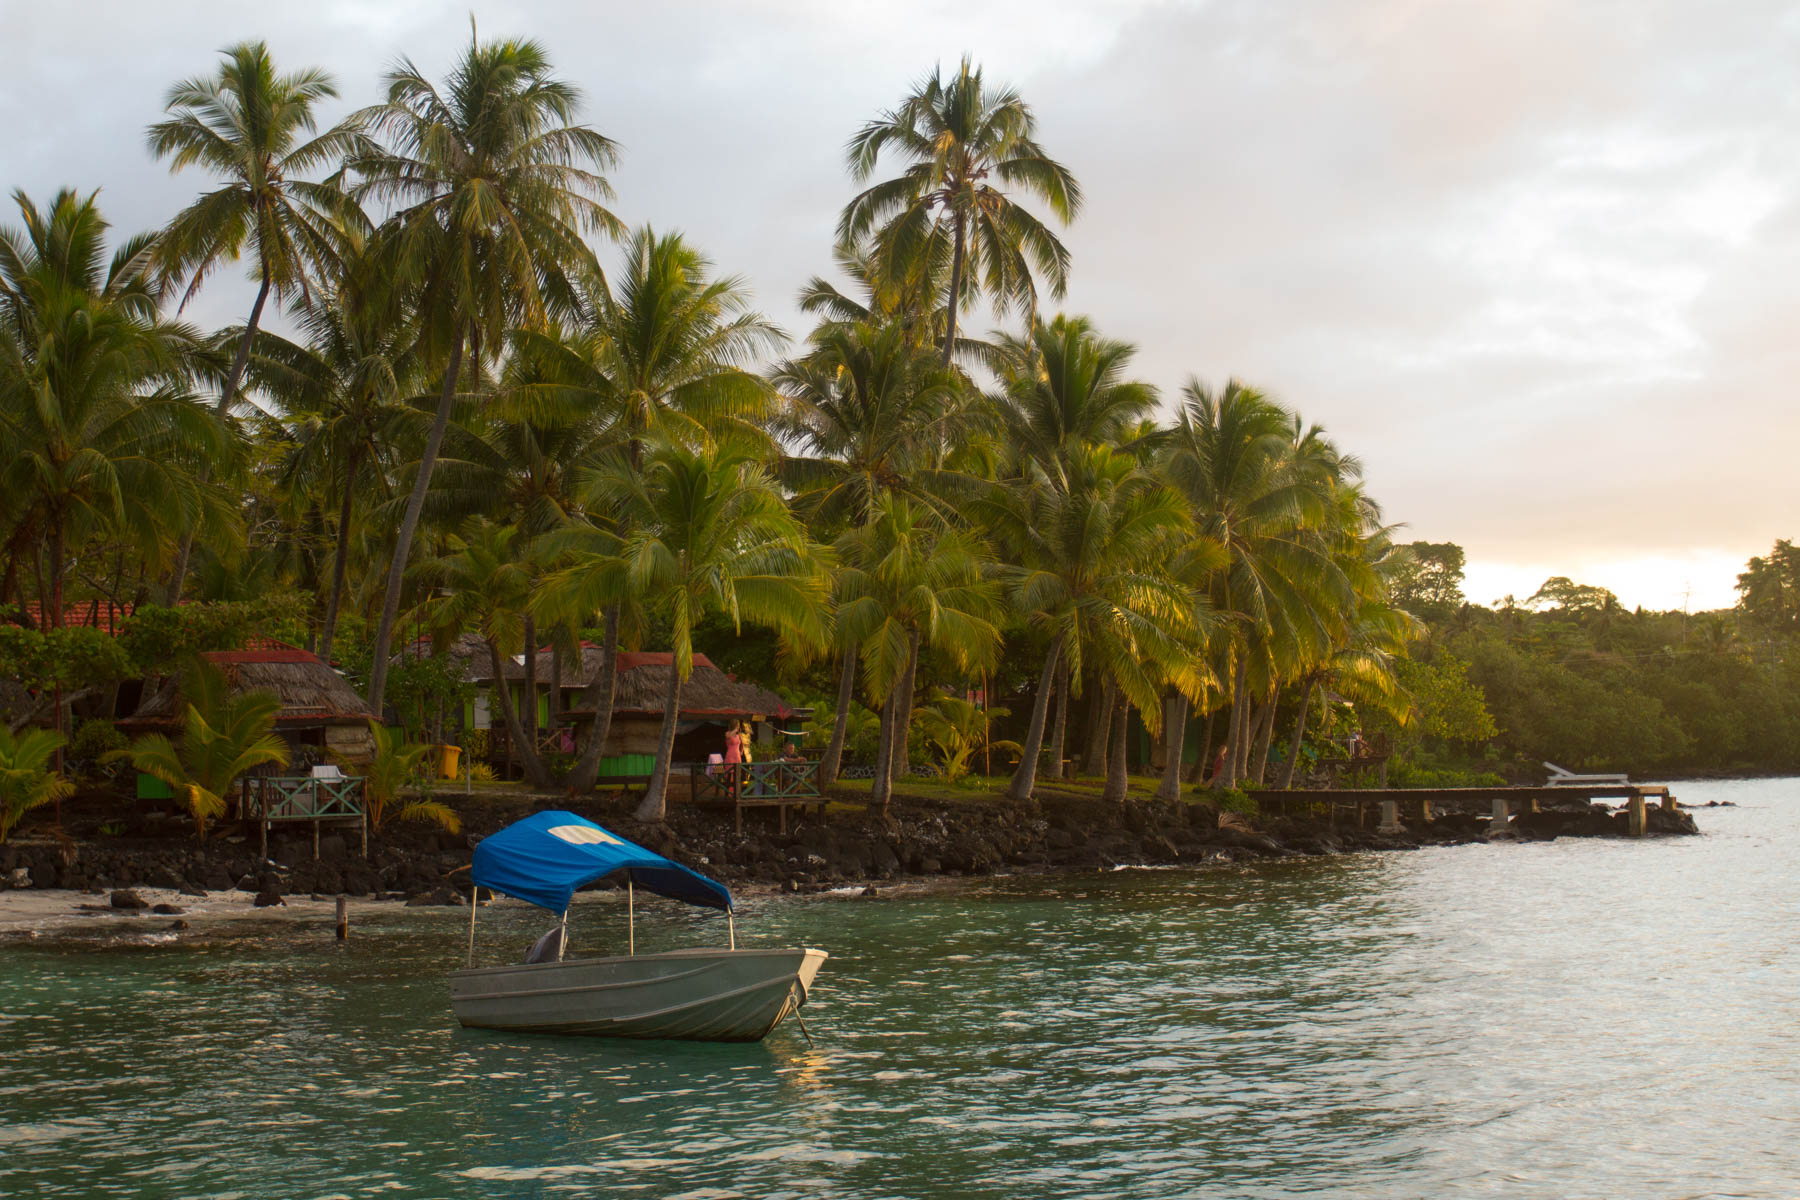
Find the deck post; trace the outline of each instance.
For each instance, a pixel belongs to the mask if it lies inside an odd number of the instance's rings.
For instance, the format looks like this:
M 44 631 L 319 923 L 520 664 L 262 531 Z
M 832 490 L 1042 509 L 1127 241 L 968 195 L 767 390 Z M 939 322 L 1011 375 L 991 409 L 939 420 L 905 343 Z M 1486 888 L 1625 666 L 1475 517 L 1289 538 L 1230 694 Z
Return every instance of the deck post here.
M 1382 800 L 1380 804 L 1380 821 L 1377 832 L 1383 834 L 1398 834 L 1402 828 L 1399 821 L 1399 806 L 1397 801 L 1391 800 Z
M 1490 838 L 1501 835 L 1509 835 L 1513 832 L 1510 827 L 1510 817 L 1507 799 L 1497 796 L 1493 798 L 1490 822 L 1487 833 Z
M 467 966 L 472 969 L 474 960 L 476 912 L 479 906 L 479 898 L 480 888 L 478 884 L 473 886 L 470 904 L 470 920 L 468 942 L 468 953 Z
M 1633 837 L 1644 837 L 1647 831 L 1647 816 L 1645 796 L 1641 792 L 1637 792 L 1628 801 L 1628 834 Z
M 340 893 L 336 898 L 336 940 L 342 942 L 347 940 L 349 920 L 347 894 Z
M 1664 811 L 1671 812 L 1677 812 L 1679 808 L 1676 798 L 1673 794 L 1666 793 L 1661 797 L 1660 806 Z

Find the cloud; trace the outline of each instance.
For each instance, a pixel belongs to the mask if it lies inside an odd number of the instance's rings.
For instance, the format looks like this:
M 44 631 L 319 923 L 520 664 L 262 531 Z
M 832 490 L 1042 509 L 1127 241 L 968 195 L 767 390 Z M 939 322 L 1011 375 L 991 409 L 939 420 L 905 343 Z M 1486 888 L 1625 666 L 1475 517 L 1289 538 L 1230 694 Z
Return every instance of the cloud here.
M 1070 306 L 1141 346 L 1140 370 L 1172 397 L 1188 375 L 1250 378 L 1326 425 L 1367 464 L 1373 491 L 1419 537 L 1460 540 L 1476 563 L 1573 575 L 1629 560 L 1653 572 L 1742 558 L 1795 531 L 1800 475 L 1791 469 L 1800 287 L 1800 22 L 1789 4 L 1524 0 L 1503 5 L 1415 0 L 1159 3 L 832 4 L 822 0 L 602 5 L 571 2 L 481 5 L 481 33 L 539 37 L 562 72 L 586 89 L 591 122 L 626 146 L 615 180 L 624 217 L 683 229 L 793 332 L 805 328 L 791 298 L 802 280 L 828 266 L 831 226 L 851 188 L 842 167 L 844 139 L 934 63 L 971 53 L 1035 104 L 1044 142 L 1081 177 L 1089 202 L 1068 240 L 1077 257 Z M 235 4 L 46 6 L 8 11 L 14 70 L 0 80 L 0 116 L 12 132 L 0 177 L 41 197 L 58 185 L 105 186 L 104 206 L 122 231 L 156 225 L 194 194 L 199 179 L 168 176 L 142 146 L 169 83 L 211 69 L 218 46 L 260 35 L 285 65 L 324 65 L 340 76 L 348 106 L 374 100 L 382 68 L 402 52 L 438 76 L 469 35 L 466 4 L 330 2 L 254 14 Z M 241 320 L 249 289 L 221 277 L 189 314 L 203 323 Z

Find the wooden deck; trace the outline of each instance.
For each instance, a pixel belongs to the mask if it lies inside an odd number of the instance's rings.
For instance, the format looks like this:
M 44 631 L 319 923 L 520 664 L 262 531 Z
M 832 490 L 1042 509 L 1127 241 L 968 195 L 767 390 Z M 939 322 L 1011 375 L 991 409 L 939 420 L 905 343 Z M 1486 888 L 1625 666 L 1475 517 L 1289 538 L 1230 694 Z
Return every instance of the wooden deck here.
M 1318 814 L 1321 807 L 1334 825 L 1341 817 L 1364 828 L 1372 811 L 1381 814 L 1385 825 L 1395 818 L 1424 822 L 1432 820 L 1432 806 L 1491 806 L 1492 814 L 1534 812 L 1544 803 L 1589 802 L 1596 800 L 1625 800 L 1635 822 L 1641 822 L 1642 807 L 1653 801 L 1665 808 L 1674 808 L 1677 800 L 1666 785 L 1637 784 L 1559 785 L 1399 789 L 1370 788 L 1280 789 L 1260 790 L 1250 793 L 1263 811 L 1273 815 Z
M 275 822 L 305 821 L 312 824 L 314 861 L 319 855 L 320 826 L 325 822 L 344 823 L 355 822 L 360 826 L 363 856 L 367 856 L 367 818 L 363 800 L 363 781 L 361 777 L 260 776 L 245 779 L 242 797 L 242 812 L 245 819 L 255 821 L 258 827 L 261 858 L 267 858 L 267 842 L 270 825 Z
M 791 807 L 814 806 L 821 815 L 827 802 L 819 785 L 819 763 L 813 760 L 779 760 L 734 764 L 691 764 L 688 770 L 694 803 L 733 807 L 737 833 L 743 833 L 743 813 L 746 808 L 772 807 L 778 810 L 780 831 L 785 835 L 787 810 Z

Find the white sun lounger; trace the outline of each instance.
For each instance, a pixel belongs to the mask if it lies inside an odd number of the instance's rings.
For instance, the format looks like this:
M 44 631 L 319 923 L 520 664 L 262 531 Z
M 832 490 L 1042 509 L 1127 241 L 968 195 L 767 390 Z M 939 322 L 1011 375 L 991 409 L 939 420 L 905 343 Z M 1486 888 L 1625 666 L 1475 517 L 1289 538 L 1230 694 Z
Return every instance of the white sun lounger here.
M 1626 785 L 1630 782 L 1626 773 L 1610 774 L 1577 774 L 1550 762 L 1546 761 L 1541 764 L 1548 770 L 1549 776 L 1546 782 L 1546 786 L 1609 786 Z

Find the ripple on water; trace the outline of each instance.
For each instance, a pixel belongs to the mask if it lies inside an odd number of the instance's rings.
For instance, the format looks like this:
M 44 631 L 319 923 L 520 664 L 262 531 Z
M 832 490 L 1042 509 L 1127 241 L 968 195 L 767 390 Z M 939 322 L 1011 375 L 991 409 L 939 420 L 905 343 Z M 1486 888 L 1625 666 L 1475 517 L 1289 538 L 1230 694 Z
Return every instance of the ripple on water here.
M 449 1019 L 442 972 L 459 959 L 466 926 L 425 909 L 370 914 L 348 945 L 277 923 L 151 947 L 99 940 L 18 939 L 0 957 L 0 1195 L 91 1196 L 126 1178 L 140 1190 L 231 1196 L 257 1177 L 257 1195 L 595 1195 L 716 1198 L 1102 1195 L 1121 1197 L 1688 1196 L 1790 1197 L 1800 1164 L 1793 1128 L 1800 1092 L 1790 1033 L 1800 1019 L 1799 782 L 1682 786 L 1684 799 L 1731 796 L 1760 807 L 1702 812 L 1705 839 L 1458 848 L 1216 871 L 1123 871 L 1097 877 L 1003 880 L 883 896 L 883 901 L 760 899 L 740 921 L 741 937 L 821 945 L 833 951 L 807 1011 L 814 1049 L 790 1025 L 757 1047 L 505 1038 L 456 1028 Z M 639 945 L 711 944 L 717 922 L 641 905 Z M 483 915 L 483 953 L 516 953 L 541 931 L 542 915 L 504 906 Z M 577 914 L 578 943 L 604 948 L 622 932 L 619 905 L 598 897 Z

